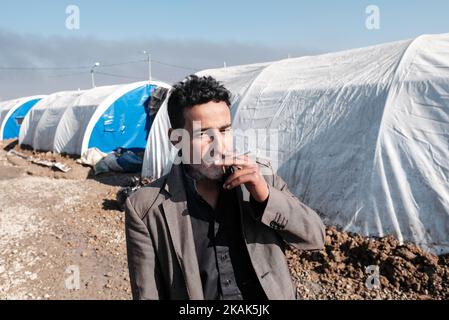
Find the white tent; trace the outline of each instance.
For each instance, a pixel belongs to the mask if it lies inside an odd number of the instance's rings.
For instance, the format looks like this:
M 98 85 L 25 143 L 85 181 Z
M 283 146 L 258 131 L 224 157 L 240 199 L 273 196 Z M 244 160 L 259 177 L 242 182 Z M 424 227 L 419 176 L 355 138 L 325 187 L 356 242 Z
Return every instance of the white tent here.
M 96 147 L 104 152 L 109 152 L 119 147 L 132 148 L 145 148 L 150 124 L 150 120 L 145 109 L 145 104 L 155 88 L 160 87 L 168 88 L 169 86 L 160 82 L 150 82 L 145 81 L 130 84 L 100 87 L 85 91 L 62 92 L 51 95 L 39 102 L 26 117 L 22 126 L 18 143 L 30 146 L 37 150 L 51 151 L 76 155 L 80 155 L 89 148 Z
M 17 138 L 19 134 L 21 124 L 24 118 L 31 108 L 35 106 L 35 104 L 46 96 L 41 95 L 37 96 L 25 97 L 2 102 L 0 102 L 0 140 L 3 140 Z
M 171 126 L 168 116 L 167 105 L 168 99 L 166 99 L 157 113 L 149 134 L 149 138 L 146 146 L 143 164 L 142 167 L 142 177 L 146 177 L 157 178 L 161 177 L 169 172 L 171 167 L 170 163 L 175 156 L 177 151 L 172 146 L 168 139 L 168 131 Z
M 65 91 L 52 94 L 41 100 L 27 115 L 23 121 L 20 132 L 19 139 L 19 143 L 22 145 L 27 145 L 32 147 L 36 150 L 50 151 L 54 151 L 54 140 L 57 127 L 61 118 L 69 105 L 73 104 L 83 93 L 83 91 Z
M 167 138 L 169 128 L 171 127 L 167 111 L 167 104 L 168 100 L 167 98 L 160 108 L 149 134 L 150 138 L 146 147 L 142 171 L 142 176 L 145 177 L 159 178 L 166 174 L 170 171 L 172 159 L 176 156 L 177 151 L 169 142 Z M 232 107 L 231 112 L 234 114 L 240 100 L 244 96 L 250 85 L 264 68 L 270 64 L 268 63 L 255 64 L 242 66 L 235 68 L 216 69 L 214 72 L 220 72 L 219 77 L 221 82 L 226 83 L 226 87 L 233 93 L 232 100 Z
M 214 76 L 237 94 L 232 104 L 233 128 L 242 130 L 273 129 L 278 133 L 278 144 L 249 146 L 258 155 L 269 157 L 277 166 L 277 171 L 287 182 L 292 192 L 309 205 L 323 213 L 326 223 L 339 225 L 350 231 L 373 236 L 396 235 L 401 241 L 410 240 L 436 253 L 449 253 L 449 34 L 421 36 L 413 40 L 397 42 L 336 53 L 283 60 L 261 65 L 231 67 L 204 71 L 198 74 Z M 169 165 L 166 161 L 157 166 L 149 165 L 164 156 L 148 151 L 144 174 L 157 176 L 168 170 Z M 159 144 L 168 145 L 169 141 L 161 139 Z M 163 120 L 168 115 L 160 113 L 158 117 Z

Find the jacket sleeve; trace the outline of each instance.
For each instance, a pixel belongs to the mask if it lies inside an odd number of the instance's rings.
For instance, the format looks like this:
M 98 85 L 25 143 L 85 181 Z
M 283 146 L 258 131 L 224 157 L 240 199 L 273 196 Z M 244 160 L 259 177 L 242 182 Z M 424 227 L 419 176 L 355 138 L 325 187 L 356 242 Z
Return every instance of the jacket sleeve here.
M 155 252 L 152 239 L 146 226 L 136 212 L 129 199 L 127 199 L 125 209 L 125 217 L 126 239 L 129 272 L 133 299 L 136 300 L 149 300 L 164 299 L 162 291 L 162 281 L 160 269 Z
M 324 248 L 325 228 L 323 223 L 317 213 L 304 204 L 289 191 L 285 182 L 282 178 L 274 174 L 272 185 L 268 184 L 269 190 L 269 196 L 262 214 L 259 217 L 260 221 L 277 232 L 287 244 L 291 245 L 299 249 L 311 250 Z

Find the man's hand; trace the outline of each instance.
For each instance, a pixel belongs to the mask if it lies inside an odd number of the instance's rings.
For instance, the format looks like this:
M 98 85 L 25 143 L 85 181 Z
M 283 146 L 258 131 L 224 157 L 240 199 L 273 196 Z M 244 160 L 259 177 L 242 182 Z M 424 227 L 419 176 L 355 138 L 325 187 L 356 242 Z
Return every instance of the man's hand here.
M 256 202 L 265 202 L 269 196 L 269 190 L 266 182 L 260 173 L 258 165 L 247 155 L 237 157 L 227 158 L 220 162 L 224 167 L 233 166 L 235 170 L 225 181 L 223 187 L 229 190 L 241 185 L 244 184 Z

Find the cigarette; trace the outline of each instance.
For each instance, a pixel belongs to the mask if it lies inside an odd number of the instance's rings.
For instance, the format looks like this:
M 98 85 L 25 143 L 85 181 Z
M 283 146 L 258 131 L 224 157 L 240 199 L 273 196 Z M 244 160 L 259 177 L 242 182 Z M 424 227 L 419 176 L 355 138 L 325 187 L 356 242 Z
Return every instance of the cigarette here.
M 231 154 L 229 155 L 233 157 L 236 158 L 246 155 L 247 155 L 251 153 L 251 151 L 247 151 L 239 154 Z
M 235 158 L 241 157 L 247 155 L 251 153 L 251 151 L 248 151 L 235 155 L 232 156 Z M 226 166 L 223 165 L 222 168 L 224 175 L 226 172 Z M 233 167 L 232 165 L 229 167 Z

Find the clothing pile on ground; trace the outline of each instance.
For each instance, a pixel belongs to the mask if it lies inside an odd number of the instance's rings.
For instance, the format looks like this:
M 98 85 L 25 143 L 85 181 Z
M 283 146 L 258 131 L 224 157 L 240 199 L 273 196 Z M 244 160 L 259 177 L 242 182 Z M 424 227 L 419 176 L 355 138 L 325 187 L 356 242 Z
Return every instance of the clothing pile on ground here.
M 138 173 L 142 170 L 143 156 L 143 152 L 134 151 L 130 149 L 123 148 L 119 148 L 107 155 L 95 147 L 84 152 L 78 162 L 93 167 L 96 176 L 97 175 L 108 172 Z

